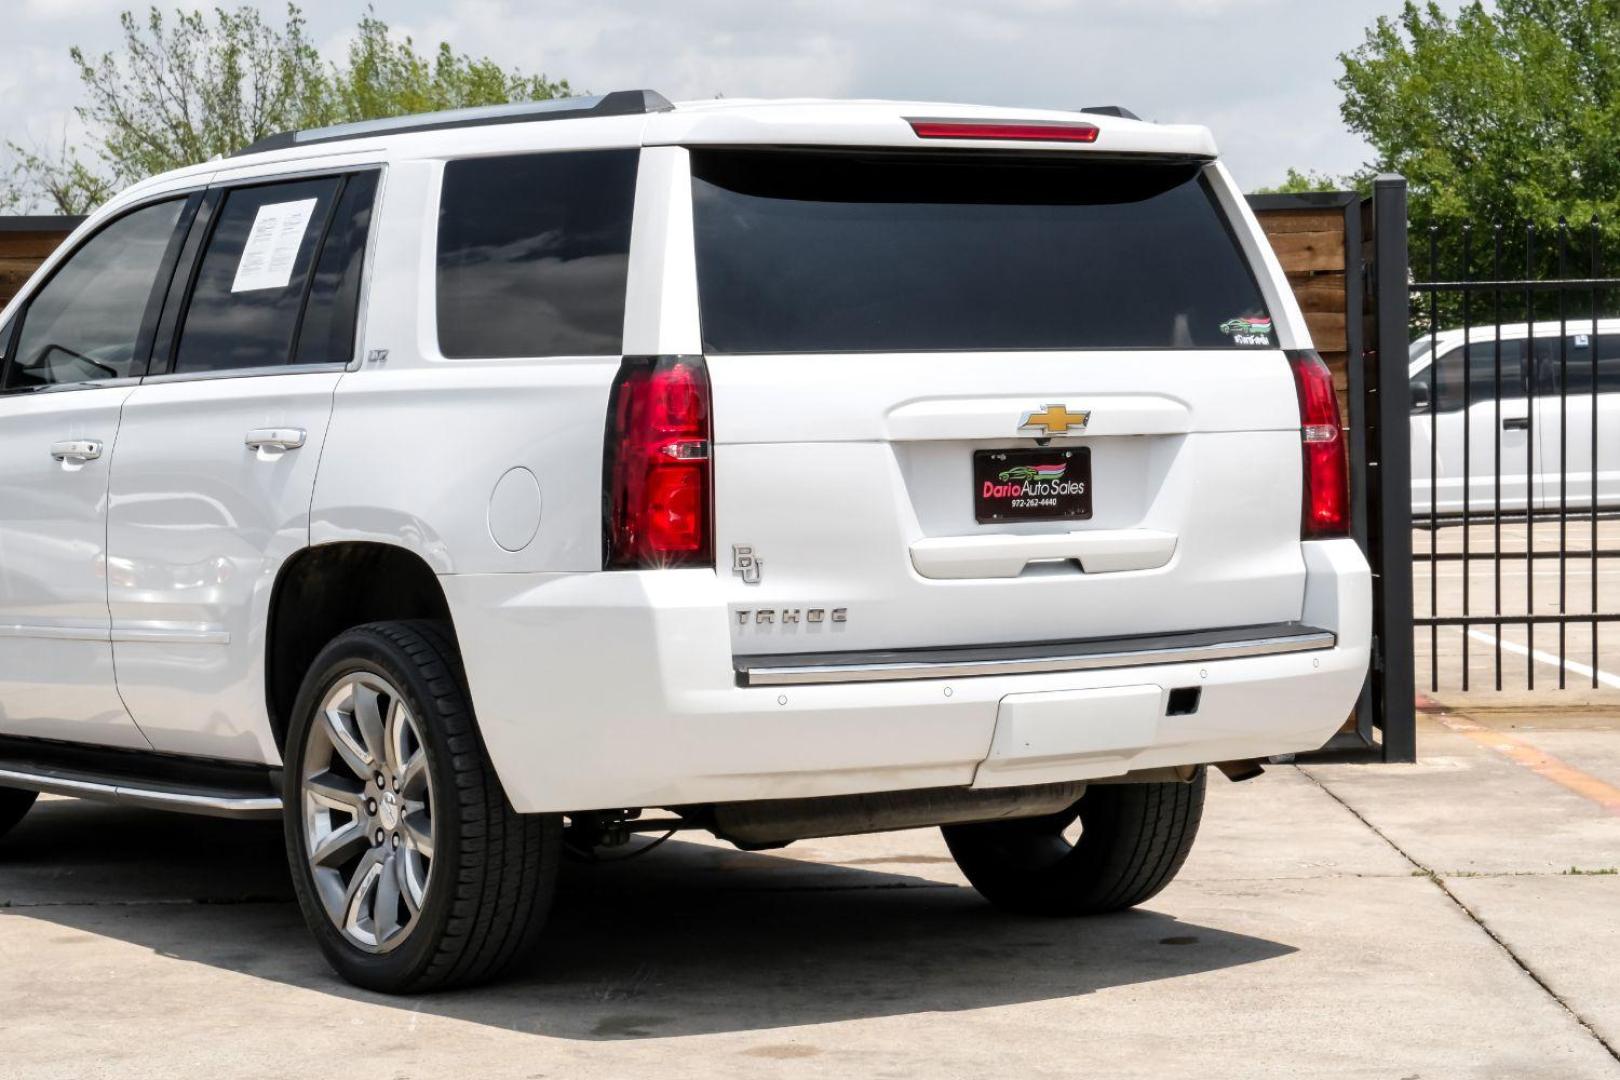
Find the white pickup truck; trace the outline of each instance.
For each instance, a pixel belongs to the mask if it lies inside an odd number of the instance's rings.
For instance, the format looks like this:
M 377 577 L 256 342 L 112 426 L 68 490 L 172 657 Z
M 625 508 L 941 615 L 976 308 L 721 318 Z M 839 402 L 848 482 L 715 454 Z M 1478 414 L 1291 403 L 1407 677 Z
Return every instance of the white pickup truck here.
M 1585 318 L 1527 324 L 1477 325 L 1421 335 L 1410 349 L 1412 513 L 1419 525 L 1433 517 L 1575 509 L 1620 507 L 1620 320 Z

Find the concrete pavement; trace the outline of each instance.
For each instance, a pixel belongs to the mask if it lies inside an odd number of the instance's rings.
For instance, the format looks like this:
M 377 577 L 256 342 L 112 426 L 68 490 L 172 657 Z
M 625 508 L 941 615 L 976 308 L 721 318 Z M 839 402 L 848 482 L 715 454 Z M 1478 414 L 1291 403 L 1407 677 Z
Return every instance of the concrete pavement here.
M 50 800 L 0 846 L 0 1077 L 267 1077 L 348 1074 L 376 1077 L 873 1076 L 986 1077 L 1620 1077 L 1620 814 L 1602 802 L 1603 785 L 1620 785 L 1620 729 L 1611 717 L 1561 713 L 1476 716 L 1423 721 L 1419 766 L 1285 766 L 1243 786 L 1213 780 L 1203 833 L 1181 878 L 1140 912 L 1064 923 L 998 915 L 967 889 L 933 830 L 808 843 L 761 855 L 683 839 L 628 864 L 569 868 L 543 966 L 493 988 L 395 1001 L 352 989 L 331 976 L 308 940 L 290 898 L 276 829 Z M 1515 756 L 1485 737 L 1493 732 L 1531 749 Z M 1538 750 L 1569 771 L 1534 767 Z
M 1418 617 L 1494 616 L 1620 614 L 1620 557 L 1620 517 L 1558 521 L 1446 524 L 1437 529 L 1413 529 L 1413 609 Z M 1483 624 L 1415 627 L 1415 677 L 1419 691 L 1447 702 L 1490 705 L 1499 692 L 1523 703 L 1552 702 L 1620 707 L 1620 624 L 1571 621 L 1566 625 Z

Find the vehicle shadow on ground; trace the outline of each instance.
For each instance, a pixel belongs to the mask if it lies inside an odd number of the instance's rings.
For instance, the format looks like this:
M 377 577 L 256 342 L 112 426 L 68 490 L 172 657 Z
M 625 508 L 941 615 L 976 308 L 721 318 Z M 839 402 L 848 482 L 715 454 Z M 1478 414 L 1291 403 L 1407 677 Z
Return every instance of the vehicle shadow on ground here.
M 814 863 L 673 840 L 655 853 L 624 865 L 565 866 L 561 894 L 538 962 L 494 987 L 398 1000 L 353 989 L 330 974 L 303 928 L 284 867 L 280 829 L 273 824 L 226 822 L 61 800 L 41 803 L 0 847 L 0 912 L 131 943 L 164 955 L 376 1005 L 562 1038 L 612 1040 L 768 1029 L 928 1012 L 966 1010 L 1053 999 L 1274 959 L 1296 951 L 1289 945 L 1200 926 L 1147 910 L 1081 921 L 1006 916 L 985 905 L 972 890 L 904 874 Z

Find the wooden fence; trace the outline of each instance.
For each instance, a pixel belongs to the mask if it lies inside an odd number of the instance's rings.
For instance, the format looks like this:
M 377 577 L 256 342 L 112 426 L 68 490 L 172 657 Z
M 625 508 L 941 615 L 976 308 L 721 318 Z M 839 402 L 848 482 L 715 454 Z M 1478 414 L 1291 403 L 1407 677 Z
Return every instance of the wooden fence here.
M 1287 275 L 1310 330 L 1313 343 L 1333 373 L 1345 424 L 1349 423 L 1348 386 L 1348 343 L 1347 239 L 1351 216 L 1360 214 L 1359 199 L 1355 194 L 1334 192 L 1296 195 L 1251 195 L 1248 200 Z
M 76 217 L 52 216 L 0 216 L 0 307 L 10 301 L 39 265 L 83 219 Z

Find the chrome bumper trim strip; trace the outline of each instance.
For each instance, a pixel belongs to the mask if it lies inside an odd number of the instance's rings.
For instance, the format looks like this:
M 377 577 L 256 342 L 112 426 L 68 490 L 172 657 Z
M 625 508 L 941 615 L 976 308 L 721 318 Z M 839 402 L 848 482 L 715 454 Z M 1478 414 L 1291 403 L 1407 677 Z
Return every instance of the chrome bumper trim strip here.
M 751 687 L 913 680 L 1079 671 L 1213 661 L 1330 649 L 1336 645 L 1335 633 L 1294 623 L 1136 637 L 989 647 L 735 657 L 737 685 Z

